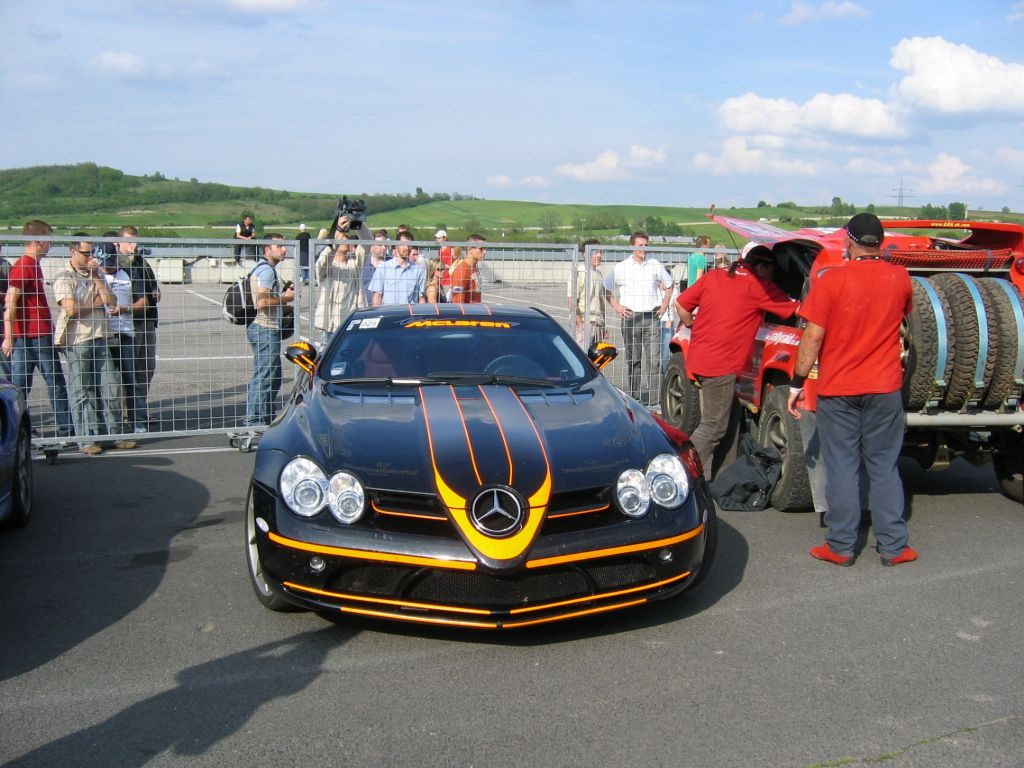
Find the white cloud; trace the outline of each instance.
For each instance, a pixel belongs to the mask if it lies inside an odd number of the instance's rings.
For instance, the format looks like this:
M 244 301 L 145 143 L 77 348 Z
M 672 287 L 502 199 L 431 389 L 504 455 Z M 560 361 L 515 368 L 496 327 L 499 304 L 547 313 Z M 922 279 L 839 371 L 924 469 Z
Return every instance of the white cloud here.
M 865 8 L 853 2 L 846 1 L 840 2 L 826 2 L 817 6 L 797 0 L 792 2 L 788 13 L 777 22 L 782 26 L 796 26 L 804 23 L 858 17 L 866 17 L 870 14 Z
M 1024 115 L 1024 65 L 1004 62 L 998 58 L 981 53 L 967 46 L 951 43 L 940 37 L 923 38 L 916 37 L 902 40 L 893 49 L 890 64 L 893 68 L 908 73 L 893 89 L 894 96 L 904 104 L 921 110 L 945 114 L 996 113 Z
M 667 154 L 664 148 L 655 149 L 642 147 L 637 145 L 632 145 L 629 149 L 629 155 L 625 165 L 634 168 L 644 168 L 662 165 L 667 161 Z
M 1006 147 L 1002 147 L 997 149 L 995 153 L 1000 165 L 1012 168 L 1016 170 L 1024 170 L 1024 151 L 1022 151 Z
M 1007 17 L 1007 21 L 1014 23 L 1024 21 L 1024 2 L 1013 2 L 1011 8 L 1011 12 Z
M 140 78 L 145 76 L 149 69 L 145 60 L 140 56 L 132 53 L 112 51 L 101 51 L 88 62 L 92 68 L 102 73 L 124 78 Z
M 892 165 L 872 158 L 853 157 L 848 160 L 845 167 L 848 172 L 856 175 L 869 176 L 889 176 L 894 173 L 894 169 Z
M 976 175 L 968 165 L 959 157 L 942 153 L 927 167 L 928 176 L 916 183 L 916 187 L 922 194 L 933 194 L 946 193 L 955 195 L 977 194 L 986 195 L 1005 194 L 1009 188 L 1001 182 Z
M 748 92 L 742 96 L 726 99 L 718 109 L 719 124 L 727 131 L 742 134 L 765 133 L 779 135 L 793 135 L 804 133 L 823 132 L 865 138 L 888 138 L 905 136 L 907 131 L 896 109 L 877 99 L 867 99 L 849 94 L 833 94 L 819 93 L 803 104 L 784 99 L 768 99 Z
M 48 91 L 58 89 L 62 84 L 58 79 L 46 73 L 26 70 L 14 70 L 3 74 L 3 83 L 6 88 L 19 91 Z
M 810 177 L 818 174 L 818 166 L 808 161 L 799 159 L 788 159 L 779 152 L 772 149 L 752 148 L 743 136 L 733 136 L 725 139 L 717 156 L 707 153 L 697 153 L 693 159 L 694 166 L 717 175 L 746 174 L 775 174 L 785 176 L 795 176 Z
M 583 163 L 564 163 L 556 167 L 556 173 L 579 181 L 590 182 L 601 182 L 625 179 L 625 173 L 619 154 L 610 149 L 599 154 L 594 160 Z
M 622 180 L 628 178 L 630 170 L 650 168 L 662 165 L 667 161 L 667 151 L 663 148 L 656 149 L 631 144 L 625 158 L 613 150 L 604 150 L 593 160 L 582 163 L 564 163 L 557 166 L 556 173 L 582 182 L 601 182 Z
M 506 188 L 516 186 L 520 186 L 534 188 L 543 188 L 550 186 L 550 182 L 544 175 L 534 175 L 526 176 L 517 181 L 504 174 L 489 176 L 486 180 L 488 186 L 500 188 Z
M 544 175 L 529 175 L 520 180 L 520 185 L 533 188 L 542 188 L 550 186 L 550 182 Z

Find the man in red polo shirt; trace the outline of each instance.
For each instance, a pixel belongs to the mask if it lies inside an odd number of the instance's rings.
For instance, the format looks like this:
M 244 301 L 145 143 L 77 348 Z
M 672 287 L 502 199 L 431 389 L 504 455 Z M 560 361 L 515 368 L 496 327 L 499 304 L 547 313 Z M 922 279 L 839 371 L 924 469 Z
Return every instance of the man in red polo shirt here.
M 2 343 L 2 354 L 12 358 L 12 382 L 21 392 L 27 403 L 31 389 L 34 369 L 39 368 L 47 385 L 59 436 L 68 437 L 74 434 L 64 376 L 53 345 L 53 325 L 44 285 L 40 259 L 50 251 L 50 241 L 35 241 L 26 239 L 24 255 L 18 259 L 10 274 L 4 314 L 4 333 Z M 29 238 L 33 236 L 47 237 L 52 235 L 52 228 L 43 221 L 31 220 L 23 227 L 22 234 Z
M 826 474 L 826 543 L 810 549 L 812 557 L 845 567 L 853 564 L 860 516 L 859 471 L 862 459 L 868 473 L 872 526 L 883 566 L 916 561 L 918 553 L 908 546 L 908 528 L 903 517 L 904 496 L 897 463 L 902 448 L 904 425 L 900 329 L 904 317 L 911 311 L 912 291 L 910 276 L 904 268 L 880 259 L 884 230 L 876 215 L 865 213 L 855 215 L 845 227 L 851 261 L 844 268 L 828 270 L 817 279 L 799 313 L 808 321 L 800 342 L 789 399 L 789 411 L 799 419 L 798 406 L 803 397 L 803 382 L 818 359 L 817 425 Z
M 690 437 L 703 462 L 705 478 L 711 479 L 713 453 L 728 429 L 729 417 L 735 393 L 736 380 L 749 360 L 756 333 L 767 311 L 786 318 L 796 313 L 798 303 L 786 295 L 772 280 L 775 264 L 771 249 L 759 245 L 750 248 L 741 259 L 726 269 L 711 270 L 682 293 L 677 300 L 677 310 L 683 324 L 692 329 L 686 360 L 687 371 L 700 387 L 701 421 Z

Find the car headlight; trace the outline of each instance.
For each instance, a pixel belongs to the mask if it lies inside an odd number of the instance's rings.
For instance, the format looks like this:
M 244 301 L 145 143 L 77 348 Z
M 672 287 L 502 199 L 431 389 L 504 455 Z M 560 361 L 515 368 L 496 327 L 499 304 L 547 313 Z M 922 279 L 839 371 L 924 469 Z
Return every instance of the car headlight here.
M 346 472 L 338 472 L 331 477 L 328 485 L 327 500 L 329 508 L 333 516 L 340 522 L 344 524 L 351 524 L 360 518 L 365 508 L 365 495 L 363 487 L 357 478 Z
M 310 459 L 299 457 L 289 462 L 282 472 L 280 480 L 280 491 L 287 506 L 296 514 L 305 517 L 313 517 L 323 508 L 327 495 L 328 482 L 325 474 L 321 468 Z
M 643 473 L 636 469 L 630 469 L 621 473 L 618 480 L 616 494 L 620 510 L 629 517 L 640 517 L 646 514 L 650 506 L 650 488 Z
M 650 488 L 651 497 L 655 503 L 664 508 L 675 508 L 682 504 L 688 496 L 690 485 L 689 476 L 682 462 L 675 454 L 660 454 L 649 463 L 645 476 Z
M 648 512 L 652 502 L 664 508 L 676 508 L 684 502 L 689 494 L 690 484 L 689 476 L 681 460 L 673 454 L 660 454 L 649 463 L 645 472 L 635 469 L 630 469 L 621 473 L 618 479 L 616 490 L 616 497 L 620 511 L 629 517 L 640 518 Z

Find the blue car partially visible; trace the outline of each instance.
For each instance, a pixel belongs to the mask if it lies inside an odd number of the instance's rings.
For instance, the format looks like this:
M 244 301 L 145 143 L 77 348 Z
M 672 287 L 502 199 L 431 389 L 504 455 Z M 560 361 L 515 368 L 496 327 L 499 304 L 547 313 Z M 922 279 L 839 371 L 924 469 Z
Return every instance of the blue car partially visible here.
M 28 523 L 31 515 L 33 495 L 33 480 L 31 446 L 31 429 L 30 418 L 23 399 L 17 388 L 6 379 L 0 378 L 0 526 L 14 528 L 23 527 Z

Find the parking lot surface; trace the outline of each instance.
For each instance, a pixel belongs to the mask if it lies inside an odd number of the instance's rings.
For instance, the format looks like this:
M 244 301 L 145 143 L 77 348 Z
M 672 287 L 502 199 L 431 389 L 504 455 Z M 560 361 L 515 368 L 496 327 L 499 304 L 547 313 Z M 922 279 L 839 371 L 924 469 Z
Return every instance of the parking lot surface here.
M 63 454 L 53 467 L 37 461 L 35 516 L 27 529 L 0 533 L 0 764 L 15 766 L 224 766 L 301 765 L 472 766 L 824 766 L 1020 766 L 1024 752 L 1024 688 L 1021 684 L 1020 638 L 1024 636 L 1024 509 L 998 494 L 991 470 L 960 463 L 939 474 L 903 467 L 911 506 L 911 542 L 922 556 L 915 564 L 885 569 L 869 547 L 852 568 L 835 568 L 806 555 L 823 536 L 815 515 L 766 512 L 722 512 L 718 558 L 704 585 L 681 599 L 586 621 L 520 632 L 492 634 L 266 612 L 250 592 L 243 549 L 243 503 L 253 455 L 227 450 L 222 438 L 145 442 L 139 449 L 91 458 Z

